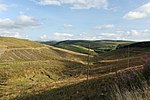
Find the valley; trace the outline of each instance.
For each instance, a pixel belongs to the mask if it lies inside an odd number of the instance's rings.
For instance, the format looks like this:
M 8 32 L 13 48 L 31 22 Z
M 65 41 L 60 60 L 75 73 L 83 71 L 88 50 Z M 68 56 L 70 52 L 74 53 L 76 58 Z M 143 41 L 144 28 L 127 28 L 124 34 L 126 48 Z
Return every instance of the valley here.
M 122 75 L 127 73 L 131 71 L 139 73 L 144 69 L 144 63 L 143 58 L 144 60 L 145 55 L 150 56 L 150 50 L 148 46 L 150 44 L 146 43 L 144 44 L 147 46 L 143 46 L 143 42 L 135 44 L 142 44 L 142 46 L 135 46 L 129 45 L 130 48 L 124 47 L 117 48 L 103 53 L 90 53 L 90 61 L 88 66 L 88 53 L 82 53 L 77 51 L 60 48 L 27 40 L 18 39 L 5 37 L 0 37 L 1 56 L 0 57 L 0 91 L 2 91 L 0 95 L 0 99 L 5 100 L 63 100 L 69 100 L 67 99 L 76 100 L 82 100 L 104 98 L 104 100 L 108 100 L 110 98 L 114 98 L 114 97 L 118 100 L 124 95 L 122 90 L 120 94 L 116 94 L 118 90 L 114 90 L 118 88 L 116 85 L 116 77 L 118 81 Z M 135 95 L 139 100 L 142 98 L 141 92 L 145 93 L 146 97 L 144 98 L 149 98 L 150 94 L 149 92 L 149 88 L 146 88 L 143 92 L 135 91 L 134 95 L 126 89 L 128 96 L 127 98 L 130 99 Z M 84 50 L 88 50 L 88 47 L 84 47 Z M 93 48 L 95 47 L 91 47 L 91 52 Z M 87 81 L 87 74 L 89 75 Z M 113 88 L 114 92 L 110 90 Z M 74 47 L 80 47 L 79 45 Z M 144 80 L 141 81 L 144 82 Z

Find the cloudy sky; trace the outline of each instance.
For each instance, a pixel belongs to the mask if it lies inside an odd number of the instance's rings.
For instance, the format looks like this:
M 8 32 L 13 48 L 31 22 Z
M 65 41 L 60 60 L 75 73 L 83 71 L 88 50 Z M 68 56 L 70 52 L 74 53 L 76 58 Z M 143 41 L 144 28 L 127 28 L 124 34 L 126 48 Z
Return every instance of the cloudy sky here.
M 85 40 L 83 39 L 96 40 L 108 39 L 115 40 L 125 40 L 146 41 L 150 40 L 150 0 L 0 0 L 0 36 L 5 36 L 35 40 L 47 41 L 48 40 L 62 40 L 79 39 Z

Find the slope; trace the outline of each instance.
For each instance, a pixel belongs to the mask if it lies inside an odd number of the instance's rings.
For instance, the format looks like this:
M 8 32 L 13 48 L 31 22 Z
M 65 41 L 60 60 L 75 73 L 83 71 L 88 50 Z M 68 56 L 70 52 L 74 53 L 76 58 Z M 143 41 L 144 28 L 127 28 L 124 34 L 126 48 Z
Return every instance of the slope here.
M 43 85 L 47 83 L 52 83 L 61 80 L 73 77 L 76 77 L 80 75 L 85 70 L 86 66 L 86 59 L 87 55 L 79 53 L 50 46 L 45 45 L 27 40 L 16 39 L 14 38 L 0 37 L 0 46 L 1 44 L 0 51 L 1 49 L 0 58 L 0 88 L 1 92 L 0 97 L 2 99 L 12 99 L 20 94 L 20 90 L 22 92 L 28 90 L 26 91 L 31 92 L 31 90 L 34 90 L 34 86 L 39 85 Z M 39 89 L 43 86 L 39 86 L 38 89 Z
M 5 52 L 1 54 L 0 66 L 1 70 L 0 71 L 0 81 L 1 79 L 0 88 L 2 92 L 0 93 L 1 99 L 28 100 L 44 100 L 69 99 L 79 100 L 82 99 L 87 99 L 87 92 L 90 99 L 94 99 L 103 98 L 104 100 L 113 99 L 110 97 L 114 97 L 113 91 L 116 92 L 116 91 L 111 84 L 115 84 L 114 79 L 117 73 L 129 71 L 132 69 L 142 69 L 143 65 L 144 65 L 143 61 L 144 55 L 150 56 L 150 50 L 146 48 L 132 48 L 132 46 L 129 48 L 122 48 L 109 52 L 101 54 L 94 56 L 94 59 L 91 59 L 89 71 L 89 79 L 87 82 L 87 75 L 86 77 L 87 70 L 86 61 L 87 55 L 51 46 L 44 45 L 41 47 L 37 47 L 33 48 L 29 47 L 23 48 L 6 48 Z M 129 94 L 130 97 L 133 98 L 131 93 Z M 136 94 L 141 96 L 141 91 L 140 94 Z M 142 99 L 139 96 L 138 99 Z M 137 52 L 134 51 L 139 51 Z M 148 93 L 149 96 L 149 92 Z
M 123 95 L 123 90 L 120 90 L 120 88 L 116 86 L 116 82 L 120 82 L 120 78 L 118 77 L 122 77 L 125 73 L 138 71 L 139 73 L 143 69 L 144 63 L 143 59 L 145 55 L 150 56 L 150 49 L 147 49 L 147 47 L 143 48 L 139 47 L 140 48 L 135 48 L 131 46 L 129 47 L 131 48 L 122 48 L 109 52 L 97 55 L 91 63 L 91 65 L 89 71 L 89 79 L 87 82 L 87 77 L 83 74 L 78 77 L 74 78 L 69 78 L 65 80 L 54 83 L 53 85 L 49 84 L 45 85 L 41 90 L 37 91 L 33 91 L 33 93 L 27 94 L 24 95 L 23 93 L 21 97 L 14 98 L 16 99 L 29 100 L 35 100 L 33 99 L 40 100 L 42 99 L 47 100 L 56 100 L 54 99 L 62 100 L 60 99 L 69 100 L 88 100 L 88 99 L 92 100 L 96 100 L 100 99 L 105 100 L 121 100 L 125 99 L 121 97 L 125 96 L 127 100 L 134 100 L 135 98 L 138 100 L 145 98 L 145 100 L 148 100 L 150 96 L 149 88 L 145 88 L 145 86 L 143 90 L 137 89 L 139 90 L 134 90 L 134 94 L 131 90 L 128 91 L 126 87 L 129 83 L 122 84 L 121 87 L 126 90 L 124 93 L 127 93 Z M 137 84 L 142 88 L 141 84 Z M 137 54 L 136 50 L 137 51 L 139 52 Z M 117 77 L 115 76 L 120 75 Z M 134 86 L 134 84 L 131 85 Z
M 95 41 L 83 40 L 67 40 L 65 41 L 55 42 L 55 45 L 53 41 L 43 42 L 44 44 L 51 45 L 62 48 L 70 50 L 77 52 L 83 53 L 86 54 L 88 53 L 89 43 L 90 45 L 90 49 L 91 49 L 90 53 L 92 54 L 101 53 L 109 51 L 116 49 L 116 47 L 120 44 L 127 44 L 131 42 L 132 41 L 121 41 L 117 40 L 119 41 L 111 40 L 99 40 Z
M 20 39 L 5 37 L 1 37 L 0 35 L 0 48 L 4 47 L 11 48 L 26 48 L 33 47 L 31 48 L 38 47 L 42 47 L 43 45 L 39 43 L 37 43 L 27 40 L 23 39 L 25 40 Z

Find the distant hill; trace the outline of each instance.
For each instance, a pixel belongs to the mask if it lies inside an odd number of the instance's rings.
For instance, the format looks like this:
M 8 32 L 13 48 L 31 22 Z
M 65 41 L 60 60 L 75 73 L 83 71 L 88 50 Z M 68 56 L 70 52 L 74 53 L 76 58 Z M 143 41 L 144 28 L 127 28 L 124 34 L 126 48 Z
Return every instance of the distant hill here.
M 118 48 L 129 48 L 127 47 L 134 48 L 150 48 L 150 41 L 145 41 L 147 42 L 140 42 L 132 43 L 127 45 L 123 45 Z
M 98 40 L 94 41 L 84 40 L 67 40 L 65 41 L 61 41 L 54 44 L 52 41 L 44 42 L 42 43 L 46 44 L 51 45 L 62 48 L 77 52 L 83 53 L 87 54 L 88 52 L 89 45 L 90 45 L 90 49 L 91 49 L 90 53 L 93 54 L 98 53 L 102 53 L 116 49 L 116 47 L 120 44 L 126 44 L 132 41 L 113 40 Z
M 60 41 L 44 41 L 46 42 L 40 41 L 36 41 L 47 45 L 51 45 L 52 46 L 59 42 Z

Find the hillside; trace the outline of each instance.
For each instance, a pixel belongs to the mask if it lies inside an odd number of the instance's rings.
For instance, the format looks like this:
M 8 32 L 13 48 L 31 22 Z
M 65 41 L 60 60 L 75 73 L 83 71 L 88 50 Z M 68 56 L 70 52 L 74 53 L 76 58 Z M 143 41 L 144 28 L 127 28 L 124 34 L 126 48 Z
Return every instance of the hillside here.
M 128 45 L 121 46 L 120 48 L 129 48 L 127 47 L 134 48 L 150 48 L 150 41 L 145 41 L 147 42 L 140 42 L 132 43 Z
M 87 54 L 88 54 L 88 49 L 90 44 L 90 50 L 91 48 L 90 52 L 91 54 L 102 53 L 107 52 L 113 50 L 115 50 L 118 45 L 121 44 L 127 44 L 131 42 L 132 41 L 125 41 L 117 40 L 119 41 L 115 40 L 117 41 L 113 40 L 98 40 L 94 41 L 82 40 L 67 40 L 65 41 L 56 42 L 56 40 L 54 44 L 54 41 L 42 42 L 45 44 L 50 45 L 61 48 L 67 49 L 73 51 L 82 53 Z
M 3 99 L 12 99 L 18 95 L 19 95 L 20 91 L 24 91 L 28 90 L 29 93 L 33 90 L 35 85 L 41 85 L 48 82 L 50 83 L 71 77 L 75 77 L 81 74 L 81 73 L 86 67 L 86 57 L 87 55 L 74 52 L 54 47 L 45 45 L 27 40 L 16 39 L 14 38 L 0 37 L 0 46 L 1 44 L 0 51 L 0 88 L 1 92 L 0 97 Z M 31 88 L 31 90 L 29 89 L 27 88 Z M 40 87 L 37 88 L 40 89 Z
M 32 47 L 30 48 L 38 47 L 42 47 L 43 45 L 39 43 L 37 43 L 27 40 L 18 39 L 14 38 L 2 37 L 0 35 L 0 48 L 4 47 L 7 48 L 27 48 Z
M 144 81 L 140 79 L 140 82 L 136 80 L 136 81 L 137 82 L 133 83 L 132 82 L 132 88 L 137 88 L 133 86 L 138 84 L 138 88 L 137 90 L 130 90 L 130 87 L 128 87 L 128 84 L 131 84 L 131 83 L 125 80 L 126 79 L 122 79 L 126 73 L 129 73 L 136 74 L 138 78 L 141 77 L 143 78 L 141 74 L 140 74 L 143 68 L 144 64 L 144 63 L 143 59 L 146 53 L 149 57 L 150 55 L 150 49 L 138 48 L 136 50 L 141 52 L 136 53 L 130 49 L 132 51 L 128 51 L 128 48 L 122 48 L 110 52 L 104 53 L 94 56 L 94 59 L 90 61 L 89 76 L 89 80 L 87 80 L 87 76 L 84 76 L 84 72 L 79 76 L 75 78 L 71 78 L 60 81 L 55 83 L 56 85 L 57 83 L 56 88 L 53 88 L 53 85 L 47 83 L 44 87 L 43 85 L 44 91 L 41 90 L 41 92 L 35 91 L 31 94 L 22 94 L 22 96 L 15 99 L 22 100 L 42 100 L 40 99 L 49 100 L 54 100 L 56 99 L 61 100 L 62 98 L 65 100 L 89 100 L 87 99 L 94 100 L 114 100 L 133 100 L 136 98 L 137 100 L 141 100 L 145 97 L 145 100 L 149 100 L 150 94 L 150 90 L 146 86 L 146 88 L 141 84 L 145 82 Z M 116 83 L 121 82 L 122 82 L 121 87 Z M 143 90 L 138 89 L 142 88 Z
M 1 47 L 0 56 L 0 90 L 2 91 L 0 95 L 0 99 L 5 100 L 63 100 L 81 100 L 88 100 L 86 99 L 96 100 L 100 98 L 104 98 L 101 100 L 107 100 L 111 99 L 122 100 L 121 97 L 124 93 L 119 87 L 116 83 L 120 81 L 120 77 L 124 74 L 121 73 L 126 73 L 134 70 L 138 70 L 138 74 L 143 68 L 144 64 L 143 59 L 145 55 L 150 56 L 150 49 L 144 48 L 130 48 L 130 50 L 127 48 L 122 48 L 108 52 L 107 52 L 92 56 L 90 56 L 90 61 L 87 67 L 87 55 L 82 53 L 75 52 L 64 49 L 46 45 L 31 41 L 12 38 L 6 38 L 5 36 L 5 46 Z M 138 99 L 136 100 L 140 100 L 142 95 L 146 91 L 146 97 L 149 98 L 150 96 L 149 90 L 144 90 L 143 92 L 136 91 L 136 94 L 133 95 L 132 91 L 126 89 L 124 85 L 122 85 L 122 89 L 128 90 L 124 92 L 128 94 L 127 99 L 129 100 L 136 95 Z M 23 44 L 17 44 L 19 48 L 16 48 L 15 43 L 11 40 L 18 41 Z M 10 40 L 13 47 L 9 48 L 10 44 Z M 0 41 L 1 45 L 4 45 L 4 42 Z M 89 76 L 87 81 L 87 72 Z M 135 53 L 135 49 L 139 53 Z M 33 48 L 30 46 L 34 44 Z M 121 75 L 117 77 L 118 73 Z M 86 69 L 89 68 L 89 71 Z M 23 47 L 20 46 L 23 45 Z

